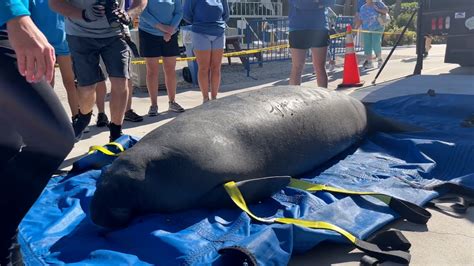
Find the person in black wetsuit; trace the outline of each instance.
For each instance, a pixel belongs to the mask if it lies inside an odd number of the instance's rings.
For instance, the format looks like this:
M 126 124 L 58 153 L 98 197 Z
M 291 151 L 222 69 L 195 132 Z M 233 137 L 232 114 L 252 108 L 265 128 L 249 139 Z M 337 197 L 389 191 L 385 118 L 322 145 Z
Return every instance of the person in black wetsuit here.
M 57 97 L 48 83 L 53 78 L 54 56 L 54 50 L 29 17 L 28 0 L 5 0 L 0 2 L 0 137 L 0 265 L 22 265 L 21 257 L 11 255 L 20 253 L 16 242 L 16 233 L 19 223 L 40 194 L 51 176 L 73 147 L 74 135 L 69 119 Z

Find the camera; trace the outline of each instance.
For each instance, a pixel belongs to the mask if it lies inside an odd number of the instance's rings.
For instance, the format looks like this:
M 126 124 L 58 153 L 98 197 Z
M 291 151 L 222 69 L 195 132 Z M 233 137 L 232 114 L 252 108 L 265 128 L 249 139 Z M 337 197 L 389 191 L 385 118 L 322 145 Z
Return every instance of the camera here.
M 120 18 L 114 11 L 115 11 L 119 8 L 119 4 L 117 0 L 98 0 L 96 4 L 104 6 L 105 15 L 110 26 L 115 28 L 116 27 L 120 27 L 123 22 Z

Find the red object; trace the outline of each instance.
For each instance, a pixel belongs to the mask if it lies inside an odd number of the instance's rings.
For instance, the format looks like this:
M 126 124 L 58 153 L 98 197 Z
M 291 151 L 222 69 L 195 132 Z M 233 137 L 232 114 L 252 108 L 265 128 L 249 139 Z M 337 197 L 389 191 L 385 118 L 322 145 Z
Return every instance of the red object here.
M 433 18 L 432 20 L 431 27 L 432 31 L 435 31 L 437 27 L 436 26 L 436 20 L 437 22 L 436 18 Z
M 349 87 L 358 87 L 363 86 L 364 82 L 360 80 L 360 75 L 358 66 L 357 59 L 354 48 L 352 33 L 352 29 L 349 24 L 346 29 L 345 50 L 344 66 L 343 77 L 343 82 L 337 86 L 338 88 Z
M 441 30 L 443 29 L 444 22 L 443 21 L 443 17 L 439 17 L 438 20 L 438 29 Z

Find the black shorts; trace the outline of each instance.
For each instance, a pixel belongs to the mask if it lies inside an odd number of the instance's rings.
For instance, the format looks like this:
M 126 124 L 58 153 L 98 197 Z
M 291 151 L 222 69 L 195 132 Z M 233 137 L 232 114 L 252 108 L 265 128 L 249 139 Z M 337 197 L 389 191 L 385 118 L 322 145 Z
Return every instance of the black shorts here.
M 100 58 L 102 58 L 106 68 L 109 77 L 122 78 L 130 79 L 129 70 L 131 57 L 131 53 L 127 44 L 120 36 L 116 36 L 107 38 L 91 38 L 67 35 L 67 39 L 72 57 L 73 65 L 73 69 L 77 79 L 79 86 L 89 86 L 105 80 L 105 76 L 100 66 L 99 67 Z
M 139 30 L 139 35 L 140 55 L 143 57 L 170 57 L 179 56 L 180 52 L 178 42 L 178 32 L 172 35 L 171 39 L 167 42 L 164 41 L 163 36 L 159 36 L 151 34 L 142 30 Z
M 329 31 L 327 30 L 293 30 L 295 31 L 290 31 L 289 36 L 289 42 L 290 48 L 301 49 L 317 48 L 322 47 L 326 47 L 330 44 Z

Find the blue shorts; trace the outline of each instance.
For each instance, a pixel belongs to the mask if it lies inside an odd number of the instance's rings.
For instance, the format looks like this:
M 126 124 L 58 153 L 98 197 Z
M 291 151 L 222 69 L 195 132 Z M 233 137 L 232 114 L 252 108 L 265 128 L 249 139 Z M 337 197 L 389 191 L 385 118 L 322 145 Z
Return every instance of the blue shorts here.
M 66 56 L 70 55 L 70 52 L 67 40 L 65 39 L 59 44 L 53 44 L 53 48 L 54 46 L 56 56 Z
M 192 32 L 191 37 L 194 51 L 195 50 L 202 51 L 220 49 L 224 49 L 225 47 L 225 33 L 220 36 L 215 36 L 204 34 Z

